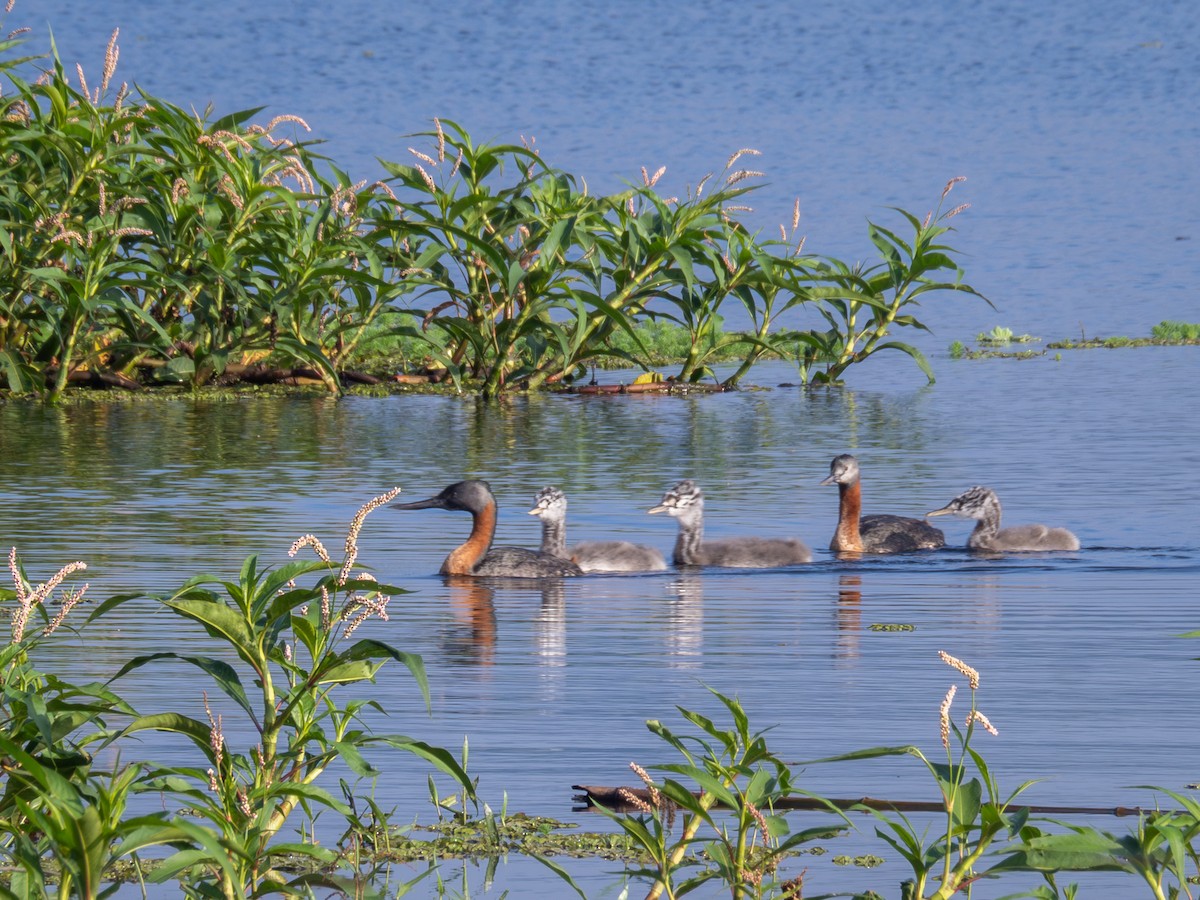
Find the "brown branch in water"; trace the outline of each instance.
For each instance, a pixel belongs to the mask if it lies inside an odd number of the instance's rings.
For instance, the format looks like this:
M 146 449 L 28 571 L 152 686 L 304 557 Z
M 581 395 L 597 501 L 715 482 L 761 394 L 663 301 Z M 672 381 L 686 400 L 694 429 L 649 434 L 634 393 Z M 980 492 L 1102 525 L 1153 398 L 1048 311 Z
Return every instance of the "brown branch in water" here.
M 579 394 L 621 394 L 646 393 L 726 392 L 728 388 L 719 384 L 703 384 L 683 383 L 675 381 L 663 381 L 643 383 L 610 385 L 596 385 L 588 384 L 568 387 L 565 392 Z
M 68 373 L 67 381 L 71 384 L 97 388 L 116 388 L 133 391 L 143 390 L 143 386 L 136 381 L 118 373 L 110 372 L 97 369 L 75 369 Z M 46 369 L 46 378 L 47 384 L 52 384 L 58 373 L 58 367 L 53 366 Z
M 944 813 L 945 808 L 941 802 L 892 800 L 864 797 L 856 799 L 820 798 L 789 796 L 772 802 L 775 809 L 821 811 L 850 810 L 856 807 L 884 811 Z M 587 807 L 602 806 L 613 811 L 623 813 L 638 812 L 638 807 L 625 798 L 631 796 L 644 804 L 650 801 L 649 791 L 642 787 L 619 787 L 576 784 L 571 789 L 584 792 L 573 797 L 576 802 L 586 803 Z M 1035 815 L 1108 815 L 1121 817 L 1161 811 L 1126 806 L 1104 807 L 1014 805 L 1007 808 L 1012 812 L 1023 810 Z

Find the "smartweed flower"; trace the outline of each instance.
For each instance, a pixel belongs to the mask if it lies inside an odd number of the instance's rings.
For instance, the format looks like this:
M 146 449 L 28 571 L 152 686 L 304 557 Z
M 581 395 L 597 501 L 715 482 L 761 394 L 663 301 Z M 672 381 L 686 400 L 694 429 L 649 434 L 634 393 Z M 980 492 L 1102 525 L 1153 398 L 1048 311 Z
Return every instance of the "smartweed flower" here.
M 961 660 L 943 651 L 938 650 L 938 654 L 942 661 L 962 674 L 967 677 L 971 690 L 977 690 L 979 686 L 979 672 Z
M 945 696 L 940 708 L 940 731 L 941 741 L 945 749 L 949 750 L 950 721 L 949 711 L 957 690 L 957 685 L 952 685 Z
M 998 731 L 984 714 L 977 710 L 973 710 L 967 718 L 965 724 L 968 728 L 974 722 L 978 722 L 988 733 L 998 737 Z
M 663 804 L 663 800 L 661 794 L 646 770 L 635 762 L 630 762 L 629 766 L 634 773 L 639 777 L 646 786 L 653 806 L 660 808 Z
M 369 501 L 360 508 L 352 521 L 345 543 L 345 559 L 337 581 L 339 586 L 345 585 L 358 554 L 357 539 L 366 517 L 370 512 L 394 499 L 400 492 L 400 487 L 395 487 L 388 492 Z

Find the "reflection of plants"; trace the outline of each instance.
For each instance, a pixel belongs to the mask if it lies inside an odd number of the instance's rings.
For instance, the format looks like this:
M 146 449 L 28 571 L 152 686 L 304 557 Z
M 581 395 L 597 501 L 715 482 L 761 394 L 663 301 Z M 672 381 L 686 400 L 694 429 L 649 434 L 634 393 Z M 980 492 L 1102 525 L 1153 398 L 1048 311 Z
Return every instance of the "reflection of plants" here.
M 404 591 L 377 583 L 355 569 L 358 533 L 367 514 L 396 495 L 394 490 L 363 505 L 350 527 L 344 562 L 335 565 L 316 536 L 306 535 L 293 544 L 292 553 L 309 546 L 320 558 L 310 562 L 296 561 L 269 572 L 259 571 L 256 557 L 247 558 L 237 582 L 220 582 L 226 598 L 206 588 L 212 578 L 195 577 L 161 601 L 168 610 L 203 627 L 210 637 L 224 645 L 252 675 L 253 695 L 234 666 L 217 657 L 158 653 L 131 659 L 115 677 L 166 658 L 189 663 L 207 676 L 258 736 L 255 746 L 240 752 L 227 747 L 223 714 L 212 712 L 205 694 L 206 721 L 171 712 L 142 716 L 125 728 L 124 735 L 151 729 L 183 735 L 207 759 L 207 766 L 158 766 L 143 788 L 172 794 L 185 802 L 193 817 L 173 821 L 185 846 L 153 873 L 158 882 L 198 865 L 214 888 L 227 897 L 242 896 L 283 880 L 273 867 L 279 858 L 298 855 L 326 865 L 334 859 L 332 852 L 312 843 L 275 843 L 276 836 L 296 808 L 326 807 L 350 818 L 352 810 L 315 782 L 336 759 L 360 777 L 379 774 L 362 755 L 367 746 L 383 745 L 414 753 L 458 781 L 471 798 L 474 786 L 450 753 L 407 737 L 373 735 L 361 728 L 360 713 L 377 704 L 359 699 L 337 702 L 340 687 L 370 680 L 388 659 L 407 666 L 428 705 L 428 692 L 422 660 L 373 639 L 349 639 L 372 616 L 385 619 L 390 596 Z M 323 572 L 314 586 L 298 587 L 295 579 Z

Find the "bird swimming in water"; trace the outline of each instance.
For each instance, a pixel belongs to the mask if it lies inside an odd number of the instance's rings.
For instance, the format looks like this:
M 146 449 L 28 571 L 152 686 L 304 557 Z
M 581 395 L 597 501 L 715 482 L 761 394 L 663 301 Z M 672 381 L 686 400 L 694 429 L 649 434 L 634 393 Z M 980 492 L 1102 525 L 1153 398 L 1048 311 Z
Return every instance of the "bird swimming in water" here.
M 1000 528 L 1001 506 L 997 494 L 988 487 L 976 486 L 961 494 L 944 507 L 927 513 L 928 517 L 949 514 L 977 520 L 977 524 L 968 539 L 967 548 L 972 550 L 996 552 L 1047 551 L 1072 551 L 1080 549 L 1080 542 L 1074 534 L 1066 529 L 1036 524 Z
M 944 533 L 921 519 L 884 514 L 861 516 L 861 484 L 859 464 L 854 456 L 842 453 L 831 461 L 829 476 L 820 482 L 821 485 L 837 485 L 839 489 L 839 521 L 829 548 L 836 552 L 883 553 L 897 553 L 940 548 L 945 545 Z
M 528 514 L 540 517 L 542 524 L 542 552 L 574 562 L 585 572 L 635 572 L 663 570 L 667 567 L 662 553 L 655 548 L 626 541 L 587 541 L 576 544 L 568 551 L 566 547 L 565 523 L 568 499 L 560 488 L 548 486 L 541 489 L 535 496 L 535 504 Z
M 437 508 L 470 512 L 472 516 L 472 530 L 466 541 L 451 552 L 441 566 L 440 573 L 446 575 L 534 578 L 582 575 L 582 570 L 572 562 L 542 552 L 516 547 L 492 547 L 497 519 L 497 505 L 488 482 L 479 480 L 467 480 L 450 485 L 435 496 L 424 500 L 392 505 L 398 509 L 414 509 Z
M 649 510 L 650 514 L 665 512 L 677 519 L 679 530 L 674 550 L 674 563 L 678 566 L 773 567 L 811 562 L 811 550 L 802 542 L 793 538 L 738 537 L 710 542 L 703 541 L 703 492 L 693 480 L 682 480 L 664 494 L 661 503 Z

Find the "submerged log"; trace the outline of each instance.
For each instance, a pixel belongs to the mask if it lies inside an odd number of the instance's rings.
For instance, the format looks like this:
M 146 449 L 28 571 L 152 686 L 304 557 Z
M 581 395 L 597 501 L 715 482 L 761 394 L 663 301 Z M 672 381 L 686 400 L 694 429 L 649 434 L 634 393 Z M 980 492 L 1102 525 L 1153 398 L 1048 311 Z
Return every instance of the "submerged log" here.
M 701 392 L 724 392 L 731 389 L 719 384 L 700 384 L 669 381 L 610 385 L 591 384 L 575 385 L 566 389 L 565 393 L 586 394 L 680 393 Z
M 99 388 L 106 388 L 115 387 L 123 390 L 136 391 L 142 390 L 143 386 L 136 381 L 118 373 L 95 369 L 76 369 L 69 372 L 67 378 L 68 384 Z M 58 367 L 51 367 L 46 370 L 46 379 L 47 385 L 53 384 L 58 372 Z
M 855 807 L 883 811 L 943 813 L 945 808 L 941 802 L 890 800 L 867 797 L 855 799 L 845 799 L 787 796 L 775 801 L 774 808 L 782 810 L 837 811 L 851 810 Z M 572 789 L 584 793 L 573 796 L 573 800 L 587 804 L 582 808 L 602 806 L 615 812 L 626 813 L 639 811 L 639 807 L 627 798 L 632 797 L 643 805 L 650 805 L 650 793 L 645 787 L 624 787 L 585 785 L 572 785 Z M 1140 807 L 1102 807 L 1011 805 L 1009 811 L 1024 810 L 1036 815 L 1087 815 L 1124 817 L 1163 810 L 1145 810 Z M 700 792 L 692 792 L 698 798 Z

